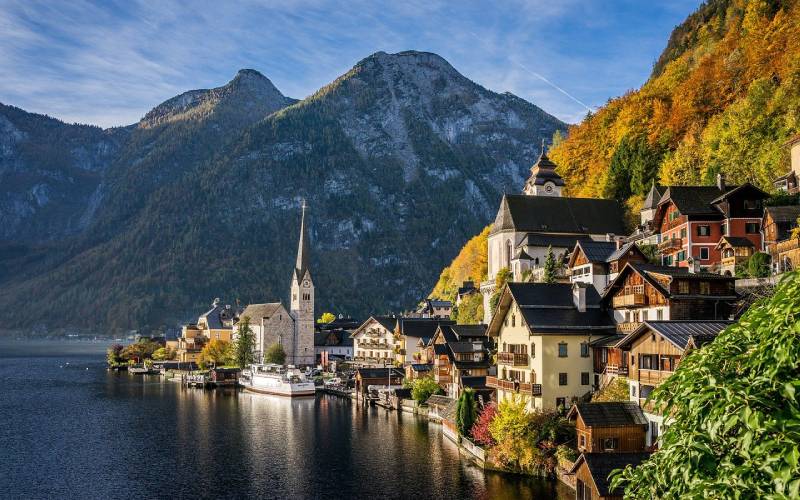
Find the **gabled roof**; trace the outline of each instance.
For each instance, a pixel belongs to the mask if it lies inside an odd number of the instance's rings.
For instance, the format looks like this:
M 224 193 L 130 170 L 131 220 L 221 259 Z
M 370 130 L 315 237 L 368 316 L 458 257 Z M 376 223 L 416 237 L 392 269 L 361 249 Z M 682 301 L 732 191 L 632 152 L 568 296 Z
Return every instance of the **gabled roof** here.
M 644 322 L 635 330 L 626 336 L 615 345 L 619 348 L 624 348 L 630 346 L 632 342 L 649 332 L 655 332 L 679 349 L 684 350 L 691 346 L 699 347 L 711 341 L 722 331 L 733 323 L 732 321 L 720 320 L 688 320 L 654 321 L 649 320 Z
M 579 414 L 586 426 L 595 427 L 648 426 L 648 422 L 637 402 L 592 402 L 590 403 L 576 403 L 570 410 L 567 417 L 571 420 Z
M 432 365 L 428 364 L 413 364 L 413 363 L 410 365 L 412 370 L 418 372 L 426 372 L 432 370 Z
M 721 248 L 724 244 L 728 244 L 730 246 L 734 248 L 752 248 L 755 246 L 749 238 L 743 237 L 723 236 L 717 245 L 717 248 Z
M 616 469 L 623 469 L 628 465 L 637 466 L 647 459 L 651 454 L 644 452 L 640 453 L 584 453 L 578 459 L 568 473 L 575 474 L 584 462 L 585 463 L 601 497 L 616 496 L 622 496 L 622 491 L 610 490 L 610 484 L 609 475 Z
M 749 191 L 759 199 L 765 199 L 769 197 L 769 194 L 748 182 L 742 184 L 731 189 L 726 188 L 726 192 L 710 202 L 716 204 L 746 191 Z
M 589 345 L 593 347 L 613 347 L 621 340 L 626 336 L 623 334 L 615 334 L 613 335 L 605 336 L 589 342 Z
M 654 265 L 646 263 L 637 263 L 627 262 L 625 266 L 613 281 L 607 285 L 603 292 L 602 301 L 607 304 L 615 292 L 624 282 L 625 278 L 628 274 L 633 272 L 638 274 L 649 284 L 658 291 L 665 297 L 671 297 L 675 299 L 681 299 L 681 295 L 671 295 L 669 289 L 656 279 L 657 275 L 665 276 L 671 279 L 678 278 L 685 280 L 722 281 L 728 281 L 733 282 L 734 278 L 714 273 L 704 272 L 691 273 L 688 268 Z M 719 299 L 736 298 L 735 296 L 720 296 Z
M 409 318 L 401 317 L 397 319 L 397 329 L 401 335 L 408 337 L 423 338 L 432 338 L 440 324 L 448 325 L 449 324 L 455 324 L 455 321 L 435 318 Z
M 800 215 L 800 205 L 794 205 L 792 206 L 771 206 L 765 207 L 765 217 L 767 213 L 774 222 L 788 222 L 795 223 Z
M 637 253 L 646 260 L 646 256 L 642 253 L 641 249 L 637 246 L 635 242 L 629 242 L 624 244 L 618 249 L 613 252 L 605 261 L 611 263 L 620 259 L 627 253 L 632 250 Z
M 725 190 L 721 190 L 715 185 L 711 186 L 668 186 L 666 190 L 659 201 L 658 205 L 660 206 L 672 201 L 682 215 L 721 215 L 720 211 L 712 205 L 713 201 L 726 193 L 726 192 L 735 188 L 735 186 L 727 186 Z
M 487 325 L 480 324 L 478 325 L 449 325 L 449 328 L 461 339 L 479 337 L 486 337 Z
M 383 378 L 388 378 L 389 374 L 389 368 L 357 368 L 356 373 L 361 375 L 362 379 Z M 405 375 L 402 370 L 395 368 L 391 368 L 391 378 L 403 378 Z
M 525 232 L 537 232 L 561 234 L 624 234 L 624 210 L 617 201 L 598 199 L 516 195 L 504 195 L 491 232 L 492 234 L 504 231 Z
M 617 246 L 616 242 L 584 240 L 578 240 L 575 246 L 575 252 L 579 249 L 585 256 L 590 263 L 605 263 L 610 256 L 617 250 Z
M 569 334 L 578 332 L 584 335 L 587 331 L 614 332 L 615 326 L 609 315 L 600 306 L 600 298 L 594 287 L 585 286 L 586 302 L 586 311 L 580 312 L 575 305 L 573 297 L 573 286 L 581 286 L 576 284 L 508 283 L 503 290 L 495 313 L 488 328 L 488 335 L 496 337 L 512 303 L 516 303 L 520 309 L 526 326 L 532 334 Z
M 656 185 L 654 180 L 648 193 L 645 199 L 642 209 L 645 210 L 658 208 L 657 207 L 660 199 L 662 195 Z
M 279 312 L 286 312 L 281 303 L 279 302 L 275 302 L 273 303 L 249 304 L 239 316 L 241 318 L 248 317 L 252 325 L 260 324 L 262 319 L 266 319 L 270 318 L 275 314 Z
M 355 337 L 357 335 L 363 330 L 367 328 L 371 324 L 376 323 L 382 327 L 390 332 L 394 332 L 395 327 L 397 323 L 397 318 L 389 316 L 371 316 L 354 331 L 351 335 L 351 337 Z
M 232 326 L 230 322 L 227 326 L 223 323 L 233 321 L 235 311 L 230 306 L 226 306 L 219 304 L 215 301 L 215 302 L 211 309 L 205 313 L 201 314 L 199 318 L 206 320 L 207 328 L 210 329 L 230 329 Z
M 527 233 L 516 247 L 521 248 L 530 246 L 537 247 L 547 247 L 572 249 L 575 245 L 577 241 L 592 241 L 590 236 L 586 234 L 563 236 L 549 234 L 535 233 Z

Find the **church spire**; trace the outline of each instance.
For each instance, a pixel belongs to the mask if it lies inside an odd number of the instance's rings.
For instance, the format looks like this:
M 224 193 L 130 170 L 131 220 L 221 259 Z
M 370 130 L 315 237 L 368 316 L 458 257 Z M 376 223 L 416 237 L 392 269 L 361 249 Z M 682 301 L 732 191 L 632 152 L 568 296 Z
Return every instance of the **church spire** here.
M 305 223 L 305 214 L 307 206 L 304 198 L 302 204 L 302 210 L 300 230 L 300 235 L 296 263 L 296 268 L 295 270 L 298 280 L 302 279 L 309 266 L 309 256 L 310 252 L 308 246 L 308 240 Z

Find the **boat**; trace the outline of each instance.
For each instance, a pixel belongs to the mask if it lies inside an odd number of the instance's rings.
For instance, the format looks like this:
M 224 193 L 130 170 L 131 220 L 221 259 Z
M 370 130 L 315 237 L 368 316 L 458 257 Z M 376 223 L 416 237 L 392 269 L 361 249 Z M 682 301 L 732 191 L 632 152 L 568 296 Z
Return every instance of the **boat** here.
M 315 396 L 315 382 L 308 380 L 303 372 L 293 366 L 284 367 L 280 365 L 270 364 L 253 364 L 242 371 L 239 377 L 239 383 L 245 390 L 259 393 L 293 397 L 302 396 Z
M 146 365 L 142 364 L 140 365 L 130 365 L 127 371 L 132 374 L 155 374 L 159 373 Z

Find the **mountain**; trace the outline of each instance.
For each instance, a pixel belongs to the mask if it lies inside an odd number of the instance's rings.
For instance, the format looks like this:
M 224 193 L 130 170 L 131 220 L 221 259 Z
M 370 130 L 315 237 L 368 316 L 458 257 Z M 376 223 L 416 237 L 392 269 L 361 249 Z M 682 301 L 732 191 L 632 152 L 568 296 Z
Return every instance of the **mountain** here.
M 784 146 L 785 141 L 800 129 L 798 110 L 800 106 L 800 2 L 792 0 L 749 1 L 743 0 L 709 0 L 674 30 L 648 81 L 639 89 L 612 100 L 578 125 L 570 128 L 567 138 L 553 147 L 549 157 L 557 163 L 572 195 L 613 197 L 629 201 L 629 207 L 637 209 L 653 178 L 664 185 L 711 183 L 718 173 L 723 173 L 731 183 L 750 181 L 765 189 L 772 189 L 771 180 L 787 170 L 788 152 Z
M 521 184 L 543 141 L 566 126 L 534 105 L 510 94 L 496 94 L 470 81 L 439 56 L 419 51 L 394 54 L 376 53 L 313 95 L 299 102 L 289 100 L 248 70 L 220 90 L 190 92 L 164 102 L 137 124 L 102 178 L 104 196 L 91 222 L 83 232 L 25 264 L 16 253 L 0 264 L 0 318 L 12 329 L 75 327 L 90 329 L 160 328 L 194 316 L 215 296 L 245 302 L 285 299 L 297 242 L 300 201 L 308 200 L 313 275 L 317 286 L 319 309 L 361 315 L 408 307 L 425 295 L 440 268 L 466 238 L 489 222 L 503 192 Z
M 779 1 L 708 0 L 673 31 L 649 78 L 641 88 L 614 99 L 568 131 L 566 138 L 556 138 L 548 154 L 567 183 L 567 196 L 616 198 L 625 201 L 637 219 L 644 196 L 654 179 L 662 185 L 712 183 L 719 171 L 732 183 L 750 181 L 771 192 L 771 180 L 788 170 L 789 160 L 785 142 L 800 129 L 800 1 Z M 467 251 L 469 244 L 451 265 L 445 268 L 432 292 L 435 297 L 451 297 L 463 276 L 474 276 L 457 270 L 479 268 L 486 258 L 484 245 L 482 254 Z M 513 191 L 523 189 L 520 182 Z

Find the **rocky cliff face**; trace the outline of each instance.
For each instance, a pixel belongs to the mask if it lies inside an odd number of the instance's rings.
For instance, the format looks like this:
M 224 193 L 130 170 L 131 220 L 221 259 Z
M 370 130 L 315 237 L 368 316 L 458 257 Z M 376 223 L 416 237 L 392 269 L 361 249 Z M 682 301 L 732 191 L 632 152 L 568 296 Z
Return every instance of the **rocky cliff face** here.
M 305 100 L 293 104 L 257 73 L 244 70 L 225 88 L 185 93 L 153 109 L 135 129 L 103 177 L 106 195 L 90 225 L 68 249 L 53 250 L 60 258 L 46 258 L 4 280 L 0 265 L 0 310 L 17 310 L 8 320 L 21 328 L 58 319 L 73 326 L 122 328 L 155 327 L 191 317 L 212 297 L 221 296 L 244 302 L 285 299 L 296 243 L 300 199 L 308 199 L 314 275 L 320 309 L 359 315 L 403 309 L 427 293 L 442 265 L 454 255 L 465 240 L 488 222 L 503 192 L 520 186 L 542 143 L 565 125 L 535 106 L 509 94 L 496 94 L 466 79 L 440 57 L 430 53 L 408 52 L 397 54 L 376 53 L 355 65 L 349 72 Z

